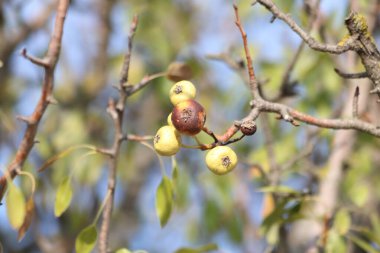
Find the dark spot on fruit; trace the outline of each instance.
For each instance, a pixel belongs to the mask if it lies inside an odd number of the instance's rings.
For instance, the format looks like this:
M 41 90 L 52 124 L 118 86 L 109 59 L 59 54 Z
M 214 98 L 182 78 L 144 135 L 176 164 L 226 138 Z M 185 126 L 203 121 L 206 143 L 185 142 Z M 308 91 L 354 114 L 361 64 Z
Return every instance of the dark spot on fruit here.
M 222 165 L 227 168 L 231 163 L 231 161 L 229 157 L 227 156 L 226 156 L 222 158 Z
M 183 86 L 177 85 L 174 90 L 174 93 L 177 94 L 182 93 L 183 90 L 182 87 Z
M 188 108 L 184 109 L 183 109 L 181 114 L 181 118 L 186 124 L 187 122 L 192 116 L 192 110 Z
M 158 135 L 157 134 L 154 138 L 154 144 L 157 144 L 160 139 L 160 136 Z

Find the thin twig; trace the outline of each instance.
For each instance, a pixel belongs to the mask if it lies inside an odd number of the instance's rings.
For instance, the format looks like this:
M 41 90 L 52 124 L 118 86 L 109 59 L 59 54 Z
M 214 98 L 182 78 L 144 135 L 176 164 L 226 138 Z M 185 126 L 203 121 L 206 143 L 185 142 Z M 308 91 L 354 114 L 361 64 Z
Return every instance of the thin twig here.
M 282 98 L 296 95 L 296 93 L 294 89 L 297 83 L 296 81 L 291 82 L 290 80 L 291 74 L 293 71 L 296 65 L 299 60 L 306 43 L 302 40 L 296 51 L 286 67 L 283 75 L 280 87 L 280 94 L 274 99 L 272 100 L 277 101 Z M 307 30 L 305 30 L 309 33 L 312 31 L 313 27 L 316 22 L 318 16 L 319 10 L 320 1 L 319 0 L 313 5 L 315 6 L 310 7 L 311 16 L 309 20 Z M 304 4 L 306 5 L 306 0 Z
M 140 83 L 132 86 L 128 85 L 129 70 L 132 52 L 133 38 L 137 28 L 138 22 L 138 17 L 134 15 L 130 28 L 128 39 L 128 49 L 125 55 L 119 82 L 117 89 L 119 93 L 118 100 L 110 99 L 108 104 L 107 111 L 113 121 L 115 131 L 113 145 L 109 148 L 103 149 L 99 149 L 109 156 L 109 170 L 107 191 L 110 191 L 110 196 L 107 201 L 103 213 L 101 227 L 99 235 L 99 253 L 108 253 L 108 244 L 109 230 L 113 205 L 115 188 L 116 186 L 116 172 L 119 155 L 122 142 L 129 140 L 138 141 L 143 144 L 146 144 L 145 140 L 150 140 L 152 136 L 145 136 L 127 135 L 123 134 L 123 118 L 125 110 L 126 99 L 143 88 L 151 81 L 166 74 L 164 73 L 159 73 L 144 77 Z
M 128 96 L 130 96 L 138 91 L 142 89 L 151 81 L 160 77 L 162 77 L 166 75 L 168 73 L 164 72 L 161 72 L 146 76 L 138 83 L 139 84 L 125 86 Z
M 334 54 L 340 54 L 354 49 L 356 40 L 356 36 L 351 37 L 342 45 L 329 45 L 318 42 L 312 37 L 304 30 L 288 15 L 280 11 L 280 9 L 270 0 L 257 0 L 258 4 L 259 3 L 269 10 L 273 15 L 287 23 L 289 27 L 301 37 L 309 46 L 311 48 L 318 51 L 331 53 Z
M 25 49 L 23 51 L 24 55 L 34 63 L 44 68 L 44 78 L 42 86 L 41 96 L 31 116 L 23 117 L 27 125 L 23 138 L 14 158 L 8 167 L 6 172 L 0 180 L 0 202 L 4 194 L 6 187 L 6 182 L 5 178 L 9 175 L 12 179 L 17 175 L 16 171 L 21 170 L 29 154 L 35 143 L 35 136 L 36 136 L 39 123 L 47 108 L 51 100 L 54 83 L 54 75 L 55 67 L 59 58 L 63 33 L 63 28 L 66 15 L 70 0 L 60 0 L 58 3 L 57 14 L 53 31 L 46 55 L 42 60 L 35 57 L 28 56 Z
M 231 139 L 227 141 L 222 143 L 222 145 L 227 145 L 232 143 L 237 142 L 244 138 L 245 136 L 243 133 L 241 136 L 233 139 Z
M 353 129 L 368 133 L 376 137 L 380 137 L 380 128 L 374 125 L 359 119 L 320 119 L 304 113 L 298 111 L 286 105 L 278 103 L 271 102 L 259 97 L 255 97 L 250 103 L 252 109 L 248 116 L 240 121 L 248 120 L 255 121 L 259 116 L 261 112 L 269 112 L 276 113 L 281 116 L 281 118 L 295 125 L 299 125 L 295 120 L 308 124 L 324 128 L 335 129 Z M 248 45 L 245 33 L 241 32 L 242 37 L 245 45 Z M 248 73 L 254 73 L 252 64 L 248 64 L 247 68 L 251 68 Z M 242 28 L 237 17 L 237 23 L 240 31 L 244 31 Z M 250 76 L 250 82 L 256 82 L 255 76 Z M 236 16 L 238 17 L 238 8 L 234 6 Z M 269 2 L 266 0 L 258 0 L 259 3 L 265 2 Z M 251 59 L 249 55 L 246 55 L 247 61 Z M 249 51 L 244 51 L 249 54 Z M 252 77 L 255 80 L 251 80 Z
M 350 35 L 336 45 L 329 45 L 318 42 L 299 26 L 296 23 L 290 16 L 284 13 L 270 0 L 256 0 L 262 5 L 270 11 L 274 15 L 283 21 L 307 43 L 309 47 L 317 51 L 326 52 L 333 54 L 340 54 L 350 50 L 354 51 L 358 54 L 365 69 L 369 79 L 371 79 L 374 88 L 370 92 L 370 94 L 376 94 L 380 99 L 380 53 L 368 28 L 367 22 L 363 16 L 355 12 L 351 12 L 349 16 L 345 20 L 345 25 Z
M 140 142 L 143 141 L 151 140 L 155 137 L 153 136 L 140 136 L 132 134 L 128 134 L 126 137 L 127 140 Z
M 56 8 L 56 1 L 52 1 L 47 3 L 44 9 L 35 16 L 36 18 L 32 20 L 28 20 L 28 22 L 22 22 L 15 32 L 10 34 L 7 29 L 3 29 L 0 35 L 2 39 L 2 43 L 0 47 L 0 57 L 2 61 L 7 62 L 12 53 L 17 46 L 23 41 L 29 37 L 32 33 L 44 26 Z M 15 10 L 18 14 L 17 20 L 22 20 L 21 15 L 21 11 Z
M 254 120 L 258 117 L 261 112 L 269 112 L 276 113 L 282 115 L 287 115 L 287 117 L 307 124 L 316 126 L 324 128 L 335 129 L 343 129 L 347 130 L 352 129 L 361 131 L 372 135 L 380 138 L 380 128 L 378 128 L 374 125 L 359 119 L 320 119 L 296 110 L 286 105 L 271 102 L 263 100 L 259 101 L 250 101 L 254 108 L 246 118 L 248 120 Z
M 238 27 L 241 34 L 242 40 L 243 38 L 243 43 L 246 57 L 249 79 L 250 88 L 253 98 L 260 98 L 257 79 L 256 78 L 253 66 L 252 60 L 248 46 L 247 35 L 241 23 L 237 5 L 234 4 L 233 7 L 234 7 L 235 17 L 235 23 L 237 27 Z
M 122 87 L 127 83 L 128 79 L 130 63 L 132 50 L 133 42 L 133 38 L 137 28 L 138 21 L 138 17 L 136 14 L 133 18 L 131 25 L 130 30 L 128 37 L 128 47 L 127 52 L 124 58 L 124 61 L 122 69 L 120 76 L 120 82 L 119 80 L 120 87 Z
M 366 71 L 357 73 L 345 73 L 340 70 L 336 68 L 334 68 L 334 71 L 340 76 L 346 79 L 356 79 L 367 78 L 369 77 L 367 72 Z
M 108 244 L 109 230 L 113 205 L 115 188 L 116 186 L 116 174 L 118 158 L 122 141 L 126 139 L 123 133 L 123 118 L 126 100 L 128 96 L 124 85 L 128 80 L 129 67 L 133 42 L 133 37 L 137 28 L 138 20 L 137 16 L 134 16 L 130 29 L 130 32 L 128 38 L 128 50 L 125 56 L 118 89 L 119 93 L 119 97 L 117 102 L 112 99 L 109 100 L 107 111 L 113 120 L 115 131 L 113 144 L 109 151 L 110 155 L 109 164 L 108 185 L 106 190 L 110 192 L 110 196 L 107 200 L 104 208 L 99 236 L 99 253 L 108 253 Z

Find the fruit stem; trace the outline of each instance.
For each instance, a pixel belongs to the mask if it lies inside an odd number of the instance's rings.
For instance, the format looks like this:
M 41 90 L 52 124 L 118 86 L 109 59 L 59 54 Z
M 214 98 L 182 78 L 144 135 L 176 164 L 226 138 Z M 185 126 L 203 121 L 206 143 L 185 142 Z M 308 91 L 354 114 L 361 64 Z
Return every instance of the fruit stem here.
M 203 145 L 199 139 L 195 136 L 191 136 L 194 138 L 198 145 Z
M 181 147 L 191 149 L 202 149 L 202 146 L 205 146 L 203 144 L 199 145 L 191 145 L 181 144 Z
M 219 140 L 213 132 L 214 131 L 209 130 L 207 127 L 203 126 L 202 128 L 202 132 L 203 131 L 209 135 L 213 138 L 215 142 L 219 142 Z
M 106 195 L 99 209 L 98 210 L 98 211 L 94 220 L 93 221 L 92 225 L 96 225 L 99 219 L 101 214 L 102 214 L 104 208 L 111 194 L 111 192 L 112 191 L 108 190 Z
M 166 176 L 166 174 L 165 169 L 163 161 L 161 157 L 150 144 L 144 141 L 140 141 L 141 144 L 147 147 L 153 151 L 156 155 L 158 158 L 160 166 L 160 171 L 161 169 L 162 176 Z
M 231 140 L 225 141 L 227 142 L 222 142 L 222 145 L 226 145 L 239 141 L 245 137 L 245 134 L 243 134 L 239 137 Z

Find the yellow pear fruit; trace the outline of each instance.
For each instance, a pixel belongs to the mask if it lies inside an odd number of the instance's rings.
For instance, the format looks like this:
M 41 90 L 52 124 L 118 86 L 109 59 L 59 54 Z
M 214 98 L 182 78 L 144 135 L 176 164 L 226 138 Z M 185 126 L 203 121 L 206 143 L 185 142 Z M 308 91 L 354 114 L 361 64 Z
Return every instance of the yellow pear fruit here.
M 167 125 L 162 127 L 157 131 L 157 132 L 154 138 L 154 148 L 159 155 L 166 156 L 171 156 L 177 153 L 179 150 L 181 146 L 181 137 L 178 131 L 172 126 Z
M 217 146 L 209 151 L 206 156 L 206 164 L 209 169 L 214 173 L 218 175 L 222 175 L 227 173 L 231 171 L 236 167 L 238 159 L 236 154 L 230 147 L 226 146 Z
M 184 80 L 176 83 L 171 87 L 169 94 L 170 100 L 173 105 L 176 105 L 181 102 L 187 100 L 195 98 L 196 94 L 196 89 L 194 85 L 189 81 Z

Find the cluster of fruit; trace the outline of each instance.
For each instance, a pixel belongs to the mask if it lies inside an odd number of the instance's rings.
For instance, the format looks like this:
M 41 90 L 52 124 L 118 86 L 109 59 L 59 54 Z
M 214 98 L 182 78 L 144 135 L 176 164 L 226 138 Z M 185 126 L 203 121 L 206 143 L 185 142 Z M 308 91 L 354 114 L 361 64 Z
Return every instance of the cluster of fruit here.
M 182 142 L 181 135 L 194 136 L 205 129 L 204 126 L 206 119 L 206 114 L 204 108 L 198 102 L 194 100 L 196 93 L 196 87 L 189 81 L 182 80 L 174 84 L 170 90 L 170 100 L 174 106 L 172 113 L 170 113 L 167 120 L 168 125 L 161 127 L 156 134 L 154 138 L 154 147 L 157 153 L 163 156 L 171 156 L 176 154 L 182 146 Z M 220 175 L 228 173 L 236 167 L 237 161 L 237 155 L 230 147 L 218 145 L 209 150 L 206 156 L 206 166 L 214 173 Z

